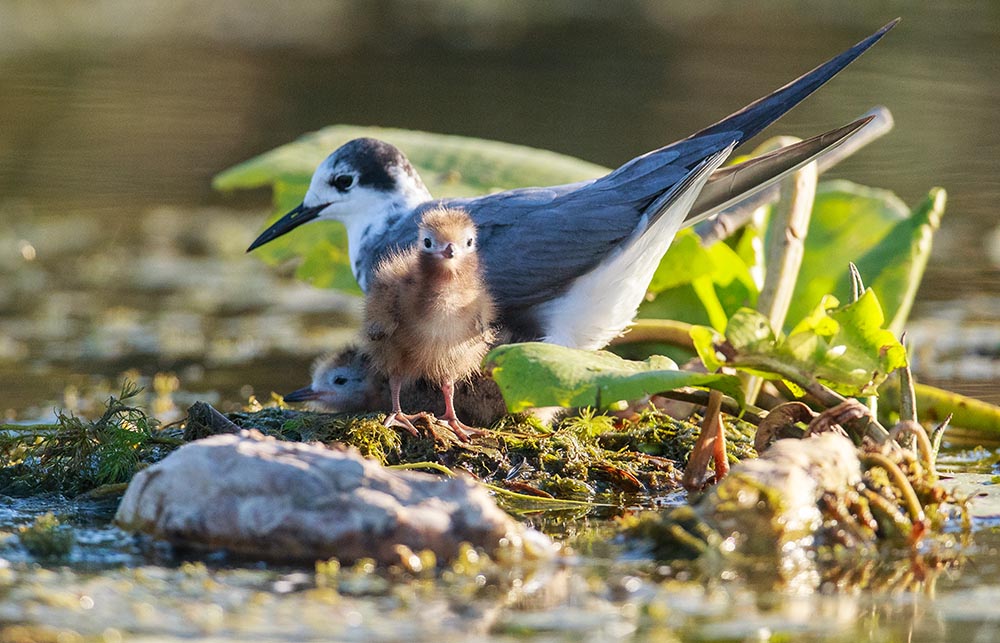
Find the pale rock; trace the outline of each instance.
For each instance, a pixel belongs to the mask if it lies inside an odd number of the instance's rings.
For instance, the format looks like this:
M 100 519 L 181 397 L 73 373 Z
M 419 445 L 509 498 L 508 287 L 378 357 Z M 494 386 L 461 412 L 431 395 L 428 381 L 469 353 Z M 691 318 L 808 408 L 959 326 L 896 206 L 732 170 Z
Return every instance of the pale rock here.
M 388 565 L 399 561 L 398 545 L 404 545 L 413 551 L 432 550 L 440 562 L 453 558 L 464 541 L 493 555 L 500 546 L 513 548 L 517 555 L 548 557 L 554 554 L 553 544 L 542 534 L 526 528 L 499 509 L 487 491 L 467 477 L 447 478 L 416 472 L 390 470 L 350 449 L 334 450 L 321 445 L 278 441 L 251 430 L 235 435 L 219 435 L 192 442 L 135 476 L 119 506 L 115 521 L 124 529 L 146 533 L 175 544 L 204 549 L 222 548 L 236 554 L 270 560 L 294 561 L 336 558 L 345 563 L 369 557 Z

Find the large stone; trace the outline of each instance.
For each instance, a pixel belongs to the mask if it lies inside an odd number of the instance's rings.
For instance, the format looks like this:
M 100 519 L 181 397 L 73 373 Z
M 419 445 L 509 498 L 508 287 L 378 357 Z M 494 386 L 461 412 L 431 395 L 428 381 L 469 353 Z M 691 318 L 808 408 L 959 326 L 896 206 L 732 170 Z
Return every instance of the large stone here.
M 350 449 L 334 450 L 319 445 L 278 441 L 254 431 L 243 431 L 238 435 L 217 435 L 185 445 L 159 463 L 136 474 L 119 507 L 115 521 L 125 529 L 142 532 L 175 544 L 211 549 L 223 548 L 231 552 L 271 560 L 311 560 L 335 557 L 344 562 L 370 557 L 385 563 L 399 562 L 399 544 L 415 551 L 430 549 L 442 561 L 454 557 L 463 541 L 492 553 L 500 546 L 515 547 L 534 557 L 550 555 L 553 547 L 546 537 L 525 527 L 500 510 L 487 491 L 467 477 L 445 478 L 417 472 L 390 470 Z

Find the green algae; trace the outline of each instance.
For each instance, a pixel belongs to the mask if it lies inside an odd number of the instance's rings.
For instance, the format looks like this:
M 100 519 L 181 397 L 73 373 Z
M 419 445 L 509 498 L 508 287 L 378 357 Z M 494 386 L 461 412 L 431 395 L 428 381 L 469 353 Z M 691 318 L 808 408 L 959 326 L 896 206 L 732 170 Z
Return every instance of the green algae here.
M 48 560 L 64 559 L 68 557 L 76 540 L 75 533 L 71 527 L 62 523 L 53 513 L 49 512 L 39 516 L 29 525 L 19 528 L 18 535 L 21 544 L 29 553 L 37 558 Z
M 140 468 L 159 459 L 184 442 L 171 432 L 160 429 L 158 421 L 130 403 L 142 390 L 126 380 L 119 395 L 108 398 L 104 413 L 95 421 L 87 421 L 70 414 L 59 414 L 57 423 L 50 425 L 0 425 L 0 493 L 17 496 L 51 492 L 76 495 L 104 486 L 128 482 Z

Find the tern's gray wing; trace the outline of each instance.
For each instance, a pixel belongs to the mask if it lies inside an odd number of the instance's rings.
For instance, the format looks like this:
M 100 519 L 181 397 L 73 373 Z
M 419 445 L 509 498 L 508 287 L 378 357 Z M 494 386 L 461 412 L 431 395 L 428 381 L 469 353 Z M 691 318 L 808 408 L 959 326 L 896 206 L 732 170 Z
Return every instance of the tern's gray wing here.
M 754 158 L 714 171 L 685 219 L 685 225 L 693 225 L 739 202 L 743 203 L 751 196 L 772 188 L 777 189 L 776 183 L 782 177 L 814 160 L 820 161 L 829 152 L 844 144 L 877 117 L 873 113 L 846 125 Z
M 375 263 L 382 254 L 412 244 L 416 236 L 416 218 L 427 209 L 439 205 L 464 208 L 476 222 L 482 263 L 490 289 L 501 309 L 524 307 L 550 299 L 565 290 L 573 280 L 595 268 L 611 250 L 640 230 L 640 225 L 649 225 L 650 206 L 695 170 L 707 158 L 738 140 L 740 132 L 725 132 L 687 140 L 634 159 L 605 177 L 588 182 L 545 188 L 524 188 L 476 198 L 450 199 L 429 202 L 387 229 L 373 246 L 374 253 L 363 253 L 362 257 Z M 772 153 L 714 173 L 698 204 L 705 210 L 717 211 L 745 194 L 751 194 L 847 139 L 869 121 L 869 117 Z
M 663 152 L 636 159 L 606 177 L 574 189 L 531 190 L 503 193 L 490 197 L 452 201 L 446 204 L 468 209 L 479 229 L 481 254 L 489 285 L 502 306 L 522 306 L 546 300 L 564 290 L 572 281 L 598 265 L 620 243 L 654 222 L 649 218 L 665 210 L 659 199 L 677 188 L 682 180 L 693 175 L 704 161 L 739 139 L 736 132 L 690 140 L 686 146 L 674 146 L 675 157 L 668 163 Z M 730 168 L 717 169 L 699 197 L 700 217 L 719 211 L 736 200 L 761 189 L 845 141 L 872 120 L 871 116 Z
M 466 208 L 476 223 L 480 238 L 479 248 L 487 282 L 501 307 L 522 307 L 548 300 L 568 288 L 572 281 L 596 267 L 616 247 L 650 224 L 649 207 L 683 180 L 706 158 L 729 146 L 738 136 L 709 136 L 688 145 L 688 149 L 655 152 L 635 159 L 605 177 L 571 190 L 557 189 L 533 192 L 502 193 L 474 200 L 458 201 L 450 205 Z
M 593 181 L 547 188 L 524 188 L 476 198 L 448 199 L 430 202 L 386 230 L 374 244 L 380 253 L 411 244 L 416 237 L 415 221 L 425 209 L 441 205 L 466 209 L 477 226 L 479 252 L 487 283 L 501 309 L 524 307 L 550 299 L 567 288 L 573 280 L 594 268 L 614 248 L 650 222 L 644 216 L 648 207 L 686 177 L 704 158 L 725 148 L 737 138 L 738 134 L 709 136 L 688 142 L 678 150 L 659 150 L 632 160 L 611 174 Z

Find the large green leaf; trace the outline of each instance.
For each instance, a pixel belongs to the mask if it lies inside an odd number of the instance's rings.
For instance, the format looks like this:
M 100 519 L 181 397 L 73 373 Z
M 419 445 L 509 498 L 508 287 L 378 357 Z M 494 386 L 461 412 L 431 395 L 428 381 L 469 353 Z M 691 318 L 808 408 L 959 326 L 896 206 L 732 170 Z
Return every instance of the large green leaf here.
M 496 189 L 509 189 L 531 185 L 551 185 L 595 178 L 608 173 L 609 169 L 568 156 L 549 151 L 494 141 L 410 130 L 346 125 L 333 125 L 305 135 L 293 142 L 274 149 L 222 172 L 213 179 L 213 187 L 220 190 L 270 186 L 276 181 L 306 185 L 317 165 L 339 146 L 354 138 L 371 137 L 390 142 L 404 152 L 434 194 L 439 197 L 483 194 Z
M 870 288 L 855 302 L 837 308 L 835 298 L 829 296 L 787 336 L 774 334 L 766 317 L 750 309 L 739 310 L 729 321 L 724 337 L 706 326 L 692 329 L 691 336 L 703 361 L 711 371 L 725 364 L 770 378 L 787 377 L 789 372 L 796 372 L 802 375 L 792 381 L 802 382 L 816 377 L 836 391 L 849 395 L 872 395 L 888 374 L 906 364 L 905 349 L 892 332 L 884 328 L 885 319 L 877 297 Z
M 727 318 L 740 308 L 755 305 L 759 292 L 746 261 L 734 250 L 721 241 L 706 247 L 691 229 L 680 230 L 661 261 L 649 287 L 650 298 L 640 306 L 639 317 L 681 320 L 688 323 L 708 324 L 720 331 L 724 329 Z
M 355 137 L 375 137 L 391 142 L 402 150 L 420 173 L 431 192 L 438 197 L 479 195 L 493 191 L 527 186 L 569 183 L 598 177 L 608 173 L 608 169 L 571 157 L 548 151 L 493 141 L 397 129 L 335 125 L 312 133 L 224 171 L 214 178 L 213 186 L 220 190 L 272 186 L 276 208 L 264 225 L 268 225 L 300 202 L 308 187 L 311 176 L 317 165 L 336 148 Z M 346 237 L 342 224 L 333 222 L 316 222 L 300 227 L 255 251 L 255 255 L 272 264 L 300 257 L 302 262 L 297 269 L 297 276 L 317 286 L 359 292 L 349 266 Z
M 903 330 L 914 301 L 931 252 L 934 232 L 939 229 L 946 202 L 946 191 L 941 188 L 934 188 L 914 210 L 909 218 L 895 226 L 879 245 L 855 261 L 860 273 L 877 295 L 889 320 L 887 327 L 898 336 Z
M 849 262 L 855 262 L 864 280 L 876 293 L 890 322 L 889 328 L 899 334 L 909 312 L 929 254 L 933 232 L 939 227 L 945 204 L 945 192 L 939 188 L 932 190 L 926 200 L 912 211 L 892 192 L 860 186 L 846 181 L 822 182 L 818 187 L 808 235 L 805 242 L 805 253 L 786 322 L 786 328 L 791 328 L 817 306 L 825 295 L 831 294 L 846 301 L 850 294 Z
M 526 343 L 500 346 L 486 356 L 485 369 L 498 384 L 510 412 L 518 412 L 529 408 L 554 406 L 571 407 L 593 406 L 601 410 L 621 400 L 636 400 L 648 395 L 689 386 L 717 389 L 742 402 L 742 394 L 739 379 L 733 376 L 678 371 L 675 363 L 666 357 L 654 356 L 642 362 L 628 361 L 606 351 L 583 351 L 545 343 Z

